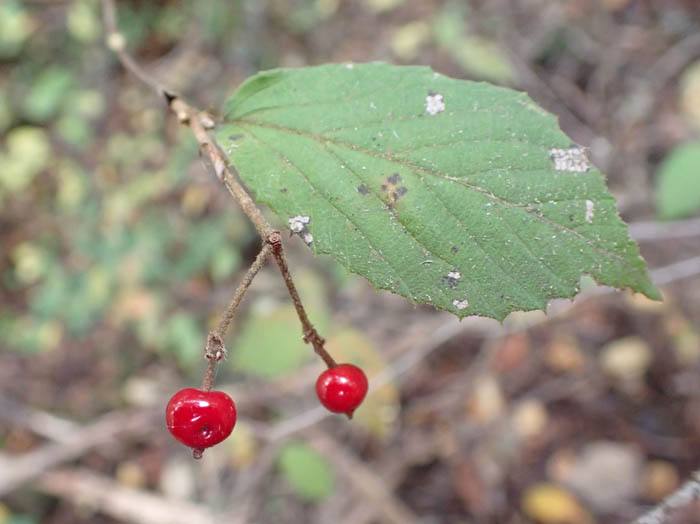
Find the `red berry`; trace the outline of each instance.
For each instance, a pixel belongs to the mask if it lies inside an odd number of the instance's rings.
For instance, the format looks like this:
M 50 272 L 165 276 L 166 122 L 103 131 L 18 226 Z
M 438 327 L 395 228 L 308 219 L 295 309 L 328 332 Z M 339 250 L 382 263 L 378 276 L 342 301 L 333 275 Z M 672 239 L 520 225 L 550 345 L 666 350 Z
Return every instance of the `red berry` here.
M 233 400 L 225 393 L 218 391 L 204 391 L 192 388 L 187 388 L 179 391 L 170 399 L 166 408 L 166 420 L 168 429 L 175 438 L 185 445 L 194 448 L 204 448 L 212 446 L 222 441 L 230 435 L 236 422 L 236 409 Z
M 360 405 L 368 390 L 368 381 L 364 372 L 357 366 L 350 364 L 341 364 L 323 372 L 318 378 L 316 384 L 316 390 L 319 400 L 329 411 L 337 413 L 345 413 L 351 416 L 354 410 Z

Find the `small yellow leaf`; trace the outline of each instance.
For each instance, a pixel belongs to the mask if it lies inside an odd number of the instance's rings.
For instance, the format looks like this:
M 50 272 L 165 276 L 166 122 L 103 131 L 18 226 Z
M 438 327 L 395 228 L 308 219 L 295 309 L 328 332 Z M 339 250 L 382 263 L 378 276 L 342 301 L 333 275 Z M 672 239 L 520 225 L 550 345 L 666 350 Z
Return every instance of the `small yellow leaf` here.
M 591 517 L 570 492 L 550 483 L 540 483 L 529 487 L 522 496 L 522 509 L 529 517 L 545 524 L 583 524 L 591 522 Z
M 631 381 L 636 381 L 640 380 L 650 365 L 652 358 L 651 350 L 646 341 L 636 335 L 615 340 L 606 345 L 601 352 L 600 361 L 603 371 L 610 376 L 617 379 Z
M 391 44 L 392 50 L 395 56 L 405 61 L 411 61 L 415 58 L 420 48 L 430 36 L 430 29 L 427 23 L 422 21 L 413 21 L 397 29 L 392 39 Z

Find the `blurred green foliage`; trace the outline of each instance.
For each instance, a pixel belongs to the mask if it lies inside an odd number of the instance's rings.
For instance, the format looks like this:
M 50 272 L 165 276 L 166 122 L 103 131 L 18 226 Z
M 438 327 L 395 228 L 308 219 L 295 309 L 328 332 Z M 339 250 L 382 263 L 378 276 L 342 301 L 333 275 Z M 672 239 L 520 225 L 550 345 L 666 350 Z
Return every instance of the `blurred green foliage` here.
M 297 495 L 304 499 L 311 501 L 320 501 L 329 496 L 334 490 L 335 477 L 332 469 L 328 461 L 307 445 L 299 442 L 293 442 L 284 446 L 280 452 L 278 459 L 278 465 L 283 476 Z
M 658 215 L 663 219 L 677 219 L 689 216 L 700 210 L 700 141 L 693 141 L 681 145 L 672 150 L 665 158 L 659 167 L 655 192 Z
M 92 337 L 98 329 L 109 329 L 118 336 L 108 337 L 105 350 L 121 350 L 128 344 L 153 353 L 172 356 L 183 369 L 200 371 L 202 343 L 215 306 L 208 298 L 217 284 L 230 285 L 243 260 L 240 250 L 255 238 L 251 229 L 232 203 L 216 202 L 217 186 L 212 180 L 195 181 L 189 173 L 199 162 L 196 143 L 186 130 L 165 128 L 168 121 L 147 89 L 120 89 L 117 75 L 110 73 L 116 60 L 102 45 L 102 29 L 98 0 L 76 0 L 62 9 L 48 10 L 11 0 L 0 2 L 0 195 L 1 227 L 6 233 L 0 254 L 0 344 L 4 350 L 31 353 L 46 351 Z M 208 29 L 214 28 L 213 38 L 235 25 L 236 8 L 220 2 L 197 10 L 191 0 L 176 10 L 153 4 L 121 4 L 120 14 L 130 45 L 170 46 L 179 41 L 194 12 Z

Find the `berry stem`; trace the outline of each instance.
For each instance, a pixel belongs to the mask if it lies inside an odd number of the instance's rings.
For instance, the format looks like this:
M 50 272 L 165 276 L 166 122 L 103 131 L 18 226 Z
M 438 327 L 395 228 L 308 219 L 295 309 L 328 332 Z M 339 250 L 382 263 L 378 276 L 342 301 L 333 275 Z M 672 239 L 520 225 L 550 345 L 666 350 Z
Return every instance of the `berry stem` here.
M 211 391 L 216 374 L 216 368 L 219 362 L 225 358 L 227 353 L 224 343 L 224 337 L 234 317 L 236 311 L 243 297 L 257 274 L 263 266 L 273 248 L 268 244 L 264 244 L 261 250 L 258 254 L 234 293 L 233 298 L 222 316 L 216 328 L 208 334 L 205 350 L 205 357 L 208 361 L 208 366 L 202 384 L 202 391 Z
M 230 166 L 226 157 L 210 137 L 208 131 L 215 126 L 215 122 L 209 114 L 186 103 L 183 99 L 152 76 L 129 54 L 123 34 L 119 31 L 114 0 L 102 0 L 103 16 L 108 48 L 114 51 L 123 67 L 165 99 L 168 107 L 175 115 L 180 123 L 188 127 L 198 142 L 201 150 L 209 157 L 215 174 L 220 181 L 239 204 L 256 229 L 266 246 L 271 246 L 273 255 L 282 275 L 295 307 L 302 326 L 304 341 L 310 343 L 329 368 L 335 367 L 336 363 L 324 348 L 324 341 L 309 320 L 288 269 L 284 255 L 280 233 L 274 230 L 236 176 L 234 167 Z M 213 364 L 211 359 L 203 385 L 211 387 L 217 362 L 225 356 L 222 339 L 238 304 L 234 304 L 237 294 L 222 318 L 218 327 L 208 337 L 206 354 L 209 359 L 210 340 L 218 347 L 219 342 L 224 354 L 217 358 Z M 261 260 L 267 255 L 266 251 Z M 253 274 L 257 273 L 258 267 Z
M 255 277 L 264 264 L 268 255 L 270 254 L 272 248 L 269 244 L 265 243 L 245 275 L 242 281 L 237 288 L 229 305 L 220 320 L 216 328 L 212 333 L 223 339 L 232 321 L 236 311 L 244 295 Z
M 337 366 L 336 362 L 326 350 L 324 346 L 326 340 L 319 335 L 307 315 L 292 278 L 285 257 L 280 233 L 276 231 L 268 235 L 266 239 L 267 243 L 272 246 L 272 255 L 279 268 L 291 298 L 293 302 L 303 329 L 303 340 L 312 345 L 314 350 L 324 361 L 329 369 Z

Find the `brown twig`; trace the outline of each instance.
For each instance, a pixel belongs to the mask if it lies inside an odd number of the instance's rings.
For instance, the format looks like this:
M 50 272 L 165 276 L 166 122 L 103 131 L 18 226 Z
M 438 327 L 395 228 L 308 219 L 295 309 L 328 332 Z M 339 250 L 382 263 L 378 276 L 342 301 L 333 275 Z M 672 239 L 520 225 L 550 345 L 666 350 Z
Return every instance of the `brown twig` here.
M 280 232 L 274 232 L 267 236 L 267 242 L 272 248 L 272 254 L 281 272 L 284 281 L 293 302 L 303 328 L 303 338 L 306 343 L 312 344 L 314 350 L 324 361 L 329 368 L 335 367 L 337 364 L 324 347 L 325 341 L 318 333 L 309 320 L 290 273 L 286 261 L 282 244 Z
M 117 55 L 122 65 L 141 81 L 155 90 L 158 95 L 164 97 L 169 108 L 176 116 L 179 122 L 189 128 L 198 142 L 201 150 L 210 160 L 217 177 L 239 204 L 254 226 L 265 243 L 260 255 L 262 261 L 269 252 L 269 247 L 280 270 L 302 325 L 304 341 L 311 344 L 316 352 L 330 368 L 336 364 L 324 348 L 324 340 L 318 333 L 308 318 L 289 271 L 284 255 L 280 233 L 276 232 L 265 218 L 236 176 L 234 168 L 229 165 L 225 155 L 221 152 L 207 132 L 214 127 L 214 121 L 209 114 L 191 106 L 148 74 L 127 51 L 124 37 L 118 29 L 116 11 L 113 0 L 102 0 L 104 24 L 107 30 L 107 44 Z M 235 298 L 224 315 L 218 328 L 208 336 L 206 354 L 210 361 L 203 384 L 203 389 L 211 389 L 217 361 L 221 359 L 225 353 L 222 337 L 231 320 L 239 299 Z M 209 355 L 221 355 L 212 359 Z M 256 274 L 259 267 L 253 273 L 251 279 Z M 248 287 L 242 289 L 243 294 Z
M 207 391 L 211 391 L 214 381 L 217 364 L 226 357 L 227 353 L 224 343 L 224 339 L 226 332 L 232 321 L 236 311 L 242 299 L 253 280 L 264 264 L 267 257 L 271 250 L 271 246 L 265 243 L 252 264 L 246 273 L 243 279 L 237 288 L 231 301 L 221 318 L 216 328 L 208 334 L 205 352 L 205 357 L 208 361 L 208 368 L 202 384 L 202 390 Z
M 121 485 L 110 478 L 84 469 L 64 469 L 47 472 L 40 477 L 37 486 L 44 493 L 70 501 L 78 505 L 96 508 L 99 512 L 115 518 L 119 521 L 140 524 L 214 524 L 222 522 L 208 508 L 201 504 L 194 504 L 187 501 L 163 497 L 154 493 Z
M 59 442 L 46 444 L 35 450 L 17 457 L 0 454 L 0 496 L 7 494 L 27 482 L 58 465 L 75 459 L 95 448 L 122 442 L 129 438 L 137 438 L 153 431 L 154 420 L 160 420 L 155 410 L 151 409 L 131 410 L 107 414 L 90 425 L 78 428 Z
M 693 473 L 690 479 L 667 497 L 659 504 L 646 513 L 635 520 L 632 524 L 661 524 L 678 509 L 687 507 L 696 504 L 700 501 L 700 470 Z

